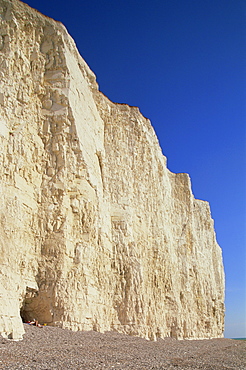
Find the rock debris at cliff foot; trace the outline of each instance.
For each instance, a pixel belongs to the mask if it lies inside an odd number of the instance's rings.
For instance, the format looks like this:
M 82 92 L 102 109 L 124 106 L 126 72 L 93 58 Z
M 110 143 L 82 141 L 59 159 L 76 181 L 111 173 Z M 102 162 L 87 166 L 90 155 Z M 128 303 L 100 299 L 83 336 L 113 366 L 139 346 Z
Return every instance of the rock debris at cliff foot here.
M 34 370 L 57 369 L 71 370 L 69 369 L 90 370 L 102 369 L 135 370 L 196 370 L 200 369 L 207 370 L 245 370 L 246 366 L 245 352 L 246 348 L 246 341 L 220 338 L 208 340 L 182 340 L 178 341 L 172 338 L 159 339 L 155 342 L 114 332 L 99 333 L 94 331 L 80 332 L 74 332 L 64 329 L 49 327 L 41 329 L 24 324 L 26 332 L 22 341 L 11 341 L 0 338 L 0 350 L 2 354 L 0 360 L 0 368 L 5 370 L 30 369 Z
M 0 267 L 0 333 L 7 338 L 20 339 L 24 332 L 22 322 L 35 319 L 48 325 L 77 330 L 116 331 L 155 340 L 163 337 L 186 338 L 210 338 L 223 336 L 224 320 L 224 274 L 221 251 L 217 243 L 208 202 L 194 199 L 188 174 L 173 174 L 168 170 L 156 136 L 150 121 L 142 116 L 136 107 L 113 103 L 99 92 L 95 76 L 79 54 L 73 41 L 62 24 L 46 17 L 18 0 L 0 0 Z

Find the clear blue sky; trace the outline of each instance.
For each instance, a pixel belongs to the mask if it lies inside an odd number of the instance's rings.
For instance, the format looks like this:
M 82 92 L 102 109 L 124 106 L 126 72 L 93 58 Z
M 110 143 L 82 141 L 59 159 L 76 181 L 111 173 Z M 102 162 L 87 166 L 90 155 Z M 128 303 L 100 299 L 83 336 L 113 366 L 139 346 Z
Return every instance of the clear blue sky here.
M 225 337 L 246 337 L 246 192 L 246 164 L 245 137 L 246 119 L 245 100 L 246 12 L 246 0 L 240 0 L 61 0 L 26 0 L 28 4 L 46 15 L 62 22 L 74 39 L 81 54 L 96 75 L 101 91 L 113 101 L 138 106 L 143 115 L 150 119 L 156 131 L 164 154 L 168 159 L 168 168 L 174 172 L 188 172 L 191 178 L 195 198 L 209 201 L 215 224 L 217 239 L 222 248 L 226 275 L 226 324 Z

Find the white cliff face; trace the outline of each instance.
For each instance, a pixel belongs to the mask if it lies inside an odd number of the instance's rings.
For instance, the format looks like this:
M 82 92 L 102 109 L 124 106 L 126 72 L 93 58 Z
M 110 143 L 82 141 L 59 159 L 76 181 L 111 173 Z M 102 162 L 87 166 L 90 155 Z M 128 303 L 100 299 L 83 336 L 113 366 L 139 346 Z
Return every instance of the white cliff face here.
M 169 171 L 150 122 L 140 114 L 138 108 L 112 103 L 98 90 L 94 75 L 79 54 L 73 41 L 62 24 L 44 16 L 17 0 L 0 0 L 0 333 L 8 338 L 21 339 L 23 332 L 22 320 L 36 319 L 41 322 L 75 330 L 113 330 L 152 339 L 169 336 L 180 338 L 204 338 L 223 336 L 224 314 L 224 275 L 221 252 L 216 240 L 208 203 L 193 198 L 188 174 L 174 174 Z

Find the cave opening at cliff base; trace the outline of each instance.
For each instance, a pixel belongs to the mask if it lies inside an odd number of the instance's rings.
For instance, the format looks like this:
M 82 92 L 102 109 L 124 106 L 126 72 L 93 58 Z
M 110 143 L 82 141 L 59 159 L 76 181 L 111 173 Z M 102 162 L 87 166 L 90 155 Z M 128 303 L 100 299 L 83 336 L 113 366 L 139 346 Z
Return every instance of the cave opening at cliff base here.
M 26 323 L 32 321 L 37 321 L 42 324 L 45 322 L 50 322 L 52 321 L 52 317 L 49 309 L 48 310 L 47 300 L 42 300 L 37 289 L 26 287 L 26 291 L 24 294 L 21 307 L 20 308 L 20 315 L 23 322 L 24 323 Z

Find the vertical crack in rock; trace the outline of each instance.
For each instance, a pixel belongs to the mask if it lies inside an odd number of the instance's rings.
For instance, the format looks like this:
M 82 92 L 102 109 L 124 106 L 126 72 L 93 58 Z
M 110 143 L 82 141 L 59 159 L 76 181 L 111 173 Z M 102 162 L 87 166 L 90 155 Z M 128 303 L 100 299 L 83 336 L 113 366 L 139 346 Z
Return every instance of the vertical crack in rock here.
M 17 0 L 0 0 L 0 236 L 0 333 L 5 337 L 20 339 L 23 334 L 22 320 L 36 319 L 40 322 L 74 330 L 114 330 L 151 339 L 170 336 L 177 338 L 209 338 L 223 336 L 224 314 L 224 275 L 221 252 L 216 240 L 208 203 L 194 199 L 188 174 L 172 174 L 166 167 L 166 163 L 150 121 L 142 116 L 136 107 L 113 103 L 99 92 L 95 77 L 79 54 L 73 41 L 62 24 L 44 16 Z

